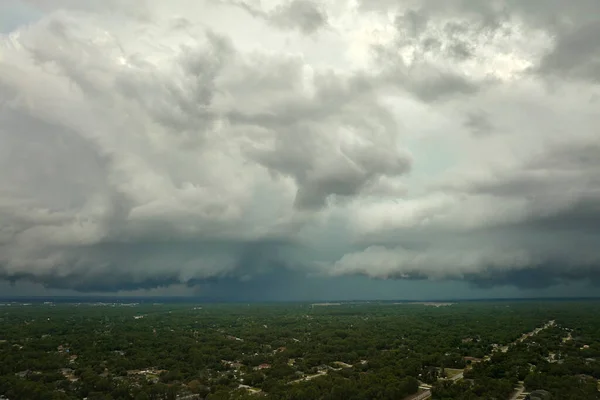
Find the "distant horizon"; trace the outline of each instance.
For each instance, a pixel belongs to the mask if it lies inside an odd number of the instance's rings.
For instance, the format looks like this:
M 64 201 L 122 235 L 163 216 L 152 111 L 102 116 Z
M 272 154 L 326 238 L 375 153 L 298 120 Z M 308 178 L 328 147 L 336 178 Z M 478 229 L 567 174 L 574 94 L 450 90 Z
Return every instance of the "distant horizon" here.
M 77 300 L 78 303 L 95 303 L 101 300 L 111 300 L 118 303 L 127 301 L 130 302 L 134 300 L 145 301 L 158 301 L 162 300 L 171 303 L 185 303 L 191 301 L 198 303 L 223 304 L 250 303 L 254 304 L 279 303 L 392 303 L 441 303 L 445 302 L 464 303 L 487 302 L 511 302 L 534 301 L 587 301 L 600 300 L 600 296 L 556 297 L 500 297 L 478 298 L 435 298 L 419 300 L 403 299 L 363 299 L 365 300 L 351 299 L 342 300 L 336 299 L 290 300 L 252 300 L 234 299 L 230 300 L 222 299 L 213 299 L 200 296 L 130 296 L 101 294 L 103 295 L 84 295 L 76 296 L 72 295 L 38 296 L 30 296 L 24 295 L 18 296 L 4 296 L 0 295 L 0 301 L 9 302 L 52 302 L 52 300 L 56 300 L 60 302 L 68 302 L 64 300 Z

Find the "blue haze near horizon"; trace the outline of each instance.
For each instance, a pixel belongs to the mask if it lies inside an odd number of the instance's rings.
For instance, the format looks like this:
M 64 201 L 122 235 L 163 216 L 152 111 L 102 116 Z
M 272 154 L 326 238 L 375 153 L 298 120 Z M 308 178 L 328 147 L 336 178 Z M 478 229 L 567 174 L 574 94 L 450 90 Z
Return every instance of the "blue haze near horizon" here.
M 527 290 L 510 287 L 476 288 L 464 282 L 456 281 L 416 281 L 376 280 L 363 277 L 315 278 L 297 277 L 293 279 L 279 279 L 276 275 L 264 276 L 251 282 L 241 282 L 232 280 L 208 284 L 201 288 L 175 287 L 142 291 L 123 291 L 112 293 L 82 293 L 71 290 L 49 289 L 37 284 L 19 282 L 13 285 L 7 282 L 0 282 L 0 297 L 33 296 L 124 296 L 205 297 L 216 300 L 229 301 L 313 301 L 394 300 L 424 301 L 429 300 L 552 298 L 597 297 L 598 293 L 595 287 L 583 282 L 578 282 L 541 289 L 531 289 Z

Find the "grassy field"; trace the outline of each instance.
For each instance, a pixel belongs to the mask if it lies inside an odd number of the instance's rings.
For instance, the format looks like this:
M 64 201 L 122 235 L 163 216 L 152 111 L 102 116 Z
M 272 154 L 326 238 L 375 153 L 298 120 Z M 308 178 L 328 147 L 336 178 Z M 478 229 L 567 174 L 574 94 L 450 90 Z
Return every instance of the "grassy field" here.
M 464 371 L 462 370 L 464 369 L 459 369 L 445 368 L 445 373 L 446 371 L 447 378 L 451 378 Z

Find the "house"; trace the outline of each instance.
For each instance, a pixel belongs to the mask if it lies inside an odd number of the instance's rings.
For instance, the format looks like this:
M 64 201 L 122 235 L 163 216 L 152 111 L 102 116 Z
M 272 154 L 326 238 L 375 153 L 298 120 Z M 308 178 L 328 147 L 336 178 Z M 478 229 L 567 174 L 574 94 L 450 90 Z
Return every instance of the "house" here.
M 588 382 L 594 382 L 596 381 L 594 377 L 589 375 L 584 374 L 580 374 L 576 377 L 583 383 L 590 381 Z
M 31 371 L 29 370 L 24 370 L 26 371 L 21 371 L 14 374 L 20 378 L 25 378 L 31 374 Z
M 272 368 L 271 367 L 271 365 L 266 363 L 262 363 L 264 364 L 260 364 L 259 366 L 255 367 L 255 370 L 259 370 Z
M 228 367 L 236 369 L 239 369 L 244 366 L 243 365 L 241 362 L 237 361 L 233 361 L 221 360 L 221 363 L 228 366 Z

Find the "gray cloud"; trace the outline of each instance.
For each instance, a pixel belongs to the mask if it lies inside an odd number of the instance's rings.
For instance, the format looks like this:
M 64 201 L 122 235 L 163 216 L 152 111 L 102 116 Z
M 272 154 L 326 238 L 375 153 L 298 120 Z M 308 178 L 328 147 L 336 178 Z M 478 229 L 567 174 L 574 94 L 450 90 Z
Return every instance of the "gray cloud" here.
M 288 29 L 296 29 L 306 35 L 313 34 L 327 26 L 328 18 L 326 11 L 319 7 L 317 3 L 311 0 L 291 0 L 275 6 L 272 10 L 266 11 L 246 1 L 230 1 L 228 3 L 242 8 L 255 17 L 260 18 L 277 27 Z
M 10 280 L 25 279 L 55 287 L 89 291 L 130 289 L 199 281 L 214 277 L 252 275 L 263 265 L 286 265 L 276 254 L 280 246 L 260 244 L 277 240 L 294 241 L 302 227 L 318 217 L 318 212 L 332 196 L 351 199 L 363 191 L 376 192 L 381 178 L 394 178 L 408 172 L 411 158 L 396 144 L 397 125 L 362 75 L 315 71 L 305 84 L 306 65 L 299 57 L 239 52 L 226 36 L 203 29 L 190 35 L 171 23 L 156 33 L 143 19 L 132 23 L 125 31 L 98 35 L 97 28 L 108 21 L 93 11 L 75 15 L 65 12 L 48 15 L 41 22 L 2 39 L 13 58 L 2 67 L 1 149 L 2 187 L 1 276 Z M 148 35 L 165 36 L 164 42 L 143 44 L 127 41 L 129 30 L 149 30 Z
M 355 275 L 384 279 L 464 281 L 480 287 L 511 285 L 521 288 L 547 287 L 577 280 L 598 283 L 600 224 L 600 143 L 596 130 L 599 112 L 589 100 L 597 94 L 597 2 L 584 0 L 568 7 L 563 2 L 471 1 L 371 1 L 356 8 L 342 2 L 265 2 L 259 8 L 219 1 L 157 3 L 145 2 L 138 10 L 132 2 L 23 1 L 41 13 L 0 39 L 0 278 L 9 281 L 29 281 L 49 287 L 90 292 L 147 289 L 172 286 L 213 287 L 244 292 L 244 282 L 279 285 L 287 277 L 327 276 L 327 282 Z
M 449 56 L 457 59 L 458 60 L 466 60 L 472 57 L 473 53 L 469 45 L 463 42 L 458 41 L 450 46 L 448 50 Z
M 600 45 L 596 39 L 600 34 L 600 18 L 598 20 L 583 26 L 578 26 L 569 32 L 557 37 L 554 49 L 542 58 L 536 72 L 543 74 L 563 76 L 569 78 L 589 80 L 597 83 L 600 82 Z
M 484 135 L 488 134 L 493 131 L 493 126 L 489 119 L 488 115 L 483 111 L 479 110 L 472 112 L 468 113 L 466 117 L 465 126 L 472 131 L 474 135 Z
M 49 258 L 43 260 L 38 257 L 37 264 L 44 267 L 33 271 L 25 266 L 15 273 L 3 273 L 2 277 L 14 282 L 24 280 L 42 284 L 47 287 L 65 289 L 72 289 L 83 292 L 113 292 L 164 287 L 181 283 L 191 286 L 227 279 L 243 278 L 249 276 L 269 274 L 273 269 L 281 269 L 286 267 L 286 262 L 290 262 L 289 250 L 293 248 L 293 244 L 282 241 L 272 241 L 268 240 L 239 242 L 232 241 L 198 240 L 189 241 L 181 240 L 165 241 L 162 237 L 152 241 L 120 242 L 103 242 L 72 248 L 72 244 L 58 248 L 54 247 L 51 253 L 47 253 Z M 58 264 L 56 258 L 60 251 L 60 259 Z
M 428 18 L 420 13 L 413 10 L 409 10 L 404 13 L 396 16 L 395 25 L 400 29 L 406 29 L 407 33 L 412 37 L 418 37 L 422 35 L 425 31 L 427 27 L 428 22 Z
M 453 71 L 445 70 L 425 62 L 415 62 L 408 66 L 399 56 L 396 49 L 376 49 L 377 58 L 380 65 L 384 65 L 384 71 L 379 78 L 382 85 L 388 88 L 397 87 L 413 95 L 424 102 L 433 102 L 439 100 L 444 100 L 457 95 L 470 95 L 478 92 L 487 82 L 473 80 Z
M 286 27 L 296 27 L 302 32 L 306 34 L 310 34 L 315 32 L 327 25 L 327 16 L 325 12 L 318 7 L 317 3 L 310 0 L 292 0 L 289 4 L 283 5 L 276 8 L 272 15 L 274 23 Z
M 494 79 L 489 76 L 476 76 L 466 73 L 462 64 L 477 56 L 478 43 L 472 40 L 486 33 L 484 28 L 474 24 L 472 20 L 441 20 L 436 15 L 432 15 L 424 8 L 408 8 L 398 10 L 394 22 L 395 34 L 392 42 L 385 45 L 377 44 L 373 46 L 377 66 L 383 69 L 382 78 L 386 86 L 396 86 L 412 94 L 422 101 L 429 102 L 448 99 L 457 95 L 472 95 L 492 84 Z M 445 59 L 454 60 L 449 64 Z

